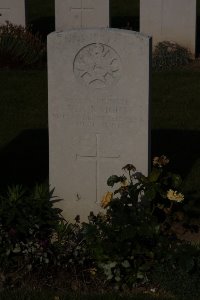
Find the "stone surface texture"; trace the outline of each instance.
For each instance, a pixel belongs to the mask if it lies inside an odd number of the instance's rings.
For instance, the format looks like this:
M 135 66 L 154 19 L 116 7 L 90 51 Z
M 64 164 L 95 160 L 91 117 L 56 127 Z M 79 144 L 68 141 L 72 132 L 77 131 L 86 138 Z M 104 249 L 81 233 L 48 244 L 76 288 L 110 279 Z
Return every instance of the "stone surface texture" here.
M 103 28 L 109 27 L 109 0 L 55 0 L 55 22 L 56 30 L 61 30 L 63 31 L 67 29 L 78 28 Z
M 109 189 L 106 182 L 110 175 L 123 175 L 122 167 L 128 163 L 134 164 L 138 170 L 148 174 L 149 143 L 149 81 L 151 39 L 141 34 L 125 30 L 109 29 L 81 29 L 79 30 L 69 30 L 65 32 L 54 32 L 48 36 L 48 80 L 49 102 L 49 139 L 50 179 L 51 188 L 55 187 L 55 195 L 65 199 L 58 205 L 63 209 L 65 217 L 69 220 L 73 220 L 77 214 L 81 216 L 81 220 L 87 220 L 90 211 L 96 212 L 100 211 L 100 201 L 102 197 Z
M 140 0 L 140 32 L 147 34 L 153 37 L 153 45 L 155 46 L 158 42 L 167 41 L 172 41 L 177 43 L 184 47 L 189 49 L 193 55 L 195 54 L 196 34 L 196 0 Z
M 6 21 L 8 21 L 14 24 L 19 25 L 25 26 L 26 24 L 25 5 L 25 0 L 0 0 L 0 24 L 5 24 Z

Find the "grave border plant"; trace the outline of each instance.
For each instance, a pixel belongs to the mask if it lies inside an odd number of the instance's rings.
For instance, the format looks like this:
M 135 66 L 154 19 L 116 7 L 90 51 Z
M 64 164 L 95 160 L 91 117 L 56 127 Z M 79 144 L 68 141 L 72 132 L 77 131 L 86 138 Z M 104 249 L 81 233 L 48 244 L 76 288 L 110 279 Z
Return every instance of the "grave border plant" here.
M 36 65 L 42 61 L 43 61 L 46 55 L 46 46 L 38 34 L 33 34 L 29 28 L 18 25 L 13 24 L 8 21 L 7 20 L 5 26 L 4 24 L 0 26 L 0 67 L 9 67 L 13 68 L 20 67 L 20 68 L 25 67 L 30 67 Z
M 33 192 L 26 190 L 19 186 L 8 188 L 8 193 L 0 196 L 0 246 L 0 263 L 1 286 L 7 287 L 24 285 L 27 278 L 33 278 L 39 287 L 48 284 L 54 287 L 63 285 L 76 290 L 92 290 L 92 287 L 109 290 L 113 288 L 125 291 L 134 289 L 142 286 L 148 289 L 152 286 L 169 289 L 170 283 L 164 287 L 161 277 L 160 283 L 154 274 L 165 272 L 167 266 L 168 270 L 175 270 L 184 275 L 180 278 L 197 278 L 200 263 L 199 259 L 200 249 L 193 246 L 179 239 L 174 228 L 174 223 L 183 223 L 184 196 L 181 192 L 182 182 L 181 177 L 177 174 L 170 172 L 168 168 L 169 159 L 164 156 L 154 158 L 152 171 L 146 176 L 136 170 L 133 165 L 127 164 L 123 169 L 124 174 L 121 176 L 113 175 L 108 178 L 108 186 L 117 188 L 112 192 L 107 192 L 100 203 L 106 212 L 95 215 L 91 213 L 88 218 L 88 222 L 81 223 L 78 215 L 74 224 L 69 223 L 62 217 L 60 209 L 54 207 L 54 203 L 61 200 L 53 195 L 54 190 L 50 191 L 48 187 L 36 186 Z
M 179 223 L 183 224 L 183 217 L 182 213 L 184 196 L 181 192 L 182 179 L 179 175 L 169 171 L 167 167 L 169 159 L 164 156 L 154 158 L 152 170 L 148 177 L 136 171 L 135 167 L 130 164 L 126 165 L 123 169 L 129 176 L 124 175 L 120 176 L 114 175 L 107 180 L 108 186 L 118 185 L 114 192 L 107 192 L 102 201 L 102 207 L 106 209 L 105 214 L 100 213 L 95 216 L 92 212 L 89 217 L 89 223 L 83 224 L 87 245 L 91 249 L 99 270 L 103 272 L 107 281 L 119 288 L 134 288 L 139 285 L 147 285 L 153 283 L 151 274 L 155 271 L 158 266 L 166 264 L 172 268 L 182 269 L 186 273 L 192 271 L 195 277 L 199 262 L 194 258 L 186 255 L 187 251 L 183 254 L 186 265 L 192 263 L 193 268 L 189 269 L 182 268 L 181 261 L 177 258 L 182 249 L 188 249 L 192 252 L 193 246 L 184 241 L 180 240 L 174 229 L 174 224 Z
M 159 71 L 170 70 L 179 67 L 184 66 L 188 64 L 192 61 L 192 57 L 190 51 L 184 47 L 183 47 L 177 43 L 169 41 L 162 41 L 164 42 L 159 42 L 155 47 L 154 51 L 153 52 L 153 60 L 152 58 L 153 66 L 153 70 L 155 71 Z
M 59 199 L 53 195 L 54 190 L 49 191 L 49 187 L 45 185 L 36 185 L 33 190 L 29 190 L 19 185 L 16 186 L 8 187 L 7 191 L 0 195 L 0 286 L 6 286 L 18 284 L 31 270 L 38 269 L 43 265 L 48 265 L 49 259 L 52 255 L 51 246 L 51 240 L 53 233 L 62 219 L 61 210 L 53 206 Z

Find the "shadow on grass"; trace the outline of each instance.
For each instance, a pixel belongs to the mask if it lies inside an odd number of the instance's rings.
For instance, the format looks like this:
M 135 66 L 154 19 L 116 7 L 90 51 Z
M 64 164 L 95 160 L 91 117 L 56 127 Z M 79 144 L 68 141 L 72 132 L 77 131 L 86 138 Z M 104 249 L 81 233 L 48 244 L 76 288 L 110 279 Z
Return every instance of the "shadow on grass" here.
M 36 183 L 45 182 L 48 178 L 48 133 L 47 129 L 34 129 L 32 130 L 26 130 L 24 131 L 12 141 L 2 149 L 0 149 L 0 158 L 1 174 L 0 187 L 1 189 L 7 185 L 20 184 L 26 185 L 30 187 Z
M 48 173 L 49 169 L 48 164 L 48 129 L 34 129 L 32 130 L 25 130 L 11 142 L 2 149 L 0 151 L 0 157 L 1 175 L 0 186 L 15 184 L 21 184 L 31 186 L 37 182 L 43 182 L 48 179 Z M 170 158 L 170 170 L 179 174 L 184 178 L 186 178 L 200 158 L 200 132 L 196 131 L 172 130 L 152 130 L 152 157 L 159 156 L 163 154 Z

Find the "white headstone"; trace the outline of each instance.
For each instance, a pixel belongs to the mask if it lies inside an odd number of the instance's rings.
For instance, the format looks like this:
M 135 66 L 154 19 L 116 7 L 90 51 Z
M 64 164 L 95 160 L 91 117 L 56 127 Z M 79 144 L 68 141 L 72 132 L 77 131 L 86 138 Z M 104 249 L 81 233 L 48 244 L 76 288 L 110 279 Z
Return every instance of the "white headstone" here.
M 109 27 L 109 0 L 55 0 L 55 16 L 56 30 L 64 30 L 74 28 L 98 28 Z
M 0 0 L 0 24 L 5 24 L 6 21 L 8 21 L 14 24 L 19 25 L 25 26 L 26 25 L 25 6 L 25 0 Z
M 90 211 L 97 212 L 100 208 L 100 200 L 108 189 L 106 181 L 108 177 L 114 174 L 118 175 L 122 174 L 121 168 L 128 163 L 132 163 L 141 171 L 147 174 L 148 169 L 149 143 L 149 80 L 151 39 L 140 34 L 124 30 L 110 29 L 82 29 L 78 30 L 69 30 L 65 32 L 54 32 L 48 36 L 48 80 L 49 102 L 49 135 L 50 181 L 51 187 L 56 187 L 56 195 L 64 199 L 59 205 L 63 209 L 65 217 L 69 220 L 73 220 L 78 213 L 82 220 L 86 220 Z
M 140 32 L 153 36 L 153 45 L 155 46 L 158 42 L 167 41 L 172 41 L 177 43 L 184 47 L 188 48 L 192 54 L 195 54 L 196 32 L 196 0 L 140 0 Z

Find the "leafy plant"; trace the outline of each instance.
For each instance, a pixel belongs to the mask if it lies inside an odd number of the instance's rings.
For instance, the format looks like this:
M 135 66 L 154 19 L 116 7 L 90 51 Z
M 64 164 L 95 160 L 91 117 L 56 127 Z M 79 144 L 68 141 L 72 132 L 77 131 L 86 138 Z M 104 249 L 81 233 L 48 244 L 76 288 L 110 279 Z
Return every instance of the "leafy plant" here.
M 52 240 L 52 247 L 54 254 L 54 264 L 63 268 L 70 270 L 75 270 L 77 274 L 83 269 L 85 269 L 85 273 L 89 272 L 92 267 L 92 263 L 93 263 L 89 254 L 90 252 L 86 246 L 84 238 L 81 227 L 79 223 L 72 224 L 65 221 L 66 220 L 61 220 L 57 225 Z
M 149 280 L 149 274 L 153 268 L 156 262 L 164 258 L 166 246 L 170 247 L 178 242 L 176 235 L 172 230 L 171 226 L 173 218 L 173 214 L 180 205 L 184 198 L 183 194 L 177 191 L 180 187 L 181 183 L 181 179 L 179 175 L 170 172 L 164 169 L 169 161 L 165 156 L 154 158 L 153 164 L 153 168 L 149 176 L 145 176 L 141 173 L 136 171 L 135 167 L 130 164 L 126 165 L 123 169 L 128 175 L 124 175 L 120 176 L 114 175 L 108 179 L 107 184 L 112 187 L 117 184 L 117 189 L 113 192 L 107 192 L 102 201 L 102 207 L 106 209 L 106 214 L 99 213 L 98 215 L 90 214 L 88 223 L 83 224 L 85 234 L 88 247 L 91 249 L 98 266 L 104 273 L 108 281 L 116 282 L 119 285 L 124 285 L 133 286 L 139 283 L 147 283 Z
M 49 264 L 49 256 L 51 256 L 51 249 L 50 245 L 53 232 L 62 218 L 60 214 L 61 210 L 53 206 L 55 202 L 60 201 L 60 200 L 53 196 L 53 190 L 50 192 L 48 186 L 37 185 L 33 191 L 26 190 L 21 186 L 8 187 L 8 190 L 6 194 L 0 196 L 0 272 L 2 281 L 4 282 L 13 274 L 20 277 L 25 273 L 29 271 L 37 265 L 45 264 Z
M 178 274 L 182 274 L 181 281 L 191 274 L 198 283 L 199 267 L 199 248 L 195 249 L 189 244 L 179 239 L 174 228 L 174 223 L 179 222 L 183 207 L 184 196 L 181 192 L 182 181 L 180 176 L 168 170 L 169 159 L 164 156 L 154 158 L 152 170 L 148 176 L 136 171 L 135 167 L 130 164 L 126 165 L 121 176 L 113 175 L 108 178 L 107 183 L 110 187 L 116 187 L 114 192 L 108 191 L 102 199 L 101 204 L 106 213 L 90 214 L 87 223 L 81 223 L 77 216 L 75 224 L 68 223 L 61 215 L 61 210 L 52 205 L 59 200 L 47 186 L 36 186 L 33 192 L 18 186 L 9 188 L 6 194 L 0 196 L 0 283 L 6 287 L 21 282 L 26 274 L 39 274 L 42 283 L 46 278 L 47 274 L 51 274 L 50 285 L 58 278 L 66 281 L 73 285 L 75 280 L 75 290 L 79 289 L 87 283 L 100 286 L 104 286 L 111 283 L 124 290 L 141 285 L 147 285 L 152 282 L 165 288 L 162 284 L 162 275 L 160 283 L 154 274 L 171 273 L 175 269 Z
M 154 269 L 151 275 L 154 284 L 158 284 L 163 290 L 168 291 L 181 299 L 198 299 L 200 292 L 200 251 L 199 247 L 192 245 L 188 243 L 182 243 L 174 248 L 166 249 L 167 253 L 165 261 L 161 264 L 157 264 Z
M 61 210 L 53 205 L 60 200 L 53 195 L 54 190 L 49 191 L 49 187 L 45 185 L 36 185 L 33 191 L 28 190 L 20 186 L 8 187 L 7 191 L 4 195 L 0 195 L 0 286 L 21 286 L 29 274 L 29 279 L 36 273 L 41 282 L 39 284 L 39 279 L 34 280 L 40 285 L 48 279 L 49 274 L 55 281 L 57 276 L 61 278 L 62 271 L 70 273 L 70 280 L 73 281 L 74 277 L 80 282 L 91 276 L 95 272 L 94 263 L 90 255 L 90 249 L 87 248 L 80 223 L 70 224 L 61 216 Z
M 44 58 L 46 52 L 46 48 L 44 44 L 38 35 L 33 35 L 28 28 L 17 25 L 13 25 L 13 24 L 7 21 L 5 25 L 0 26 L 0 67 L 9 66 L 31 66 L 39 62 Z
M 168 41 L 164 41 L 157 44 L 153 53 L 153 69 L 157 71 L 167 70 L 171 69 L 188 64 L 191 60 L 191 53 L 185 48 L 181 46 L 176 43 Z

